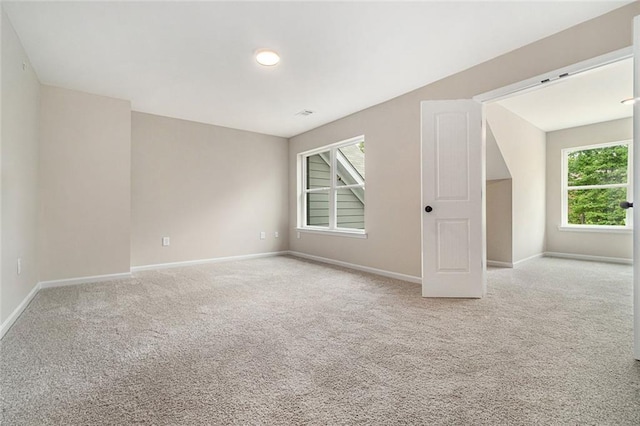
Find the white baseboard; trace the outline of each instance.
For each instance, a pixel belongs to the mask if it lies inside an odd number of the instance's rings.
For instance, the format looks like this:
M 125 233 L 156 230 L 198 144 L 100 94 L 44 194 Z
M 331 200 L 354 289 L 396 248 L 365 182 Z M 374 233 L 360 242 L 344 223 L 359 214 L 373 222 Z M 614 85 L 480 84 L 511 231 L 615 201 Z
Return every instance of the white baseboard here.
M 544 255 L 545 257 L 549 257 L 569 259 L 578 260 L 593 261 L 609 263 L 626 264 L 630 265 L 633 264 L 633 259 L 608 257 L 577 254 L 570 253 L 550 252 L 545 252 Z
M 513 263 L 513 267 L 515 267 L 530 260 L 531 260 L 545 256 L 544 255 L 544 253 L 539 253 L 534 255 L 533 255 L 515 262 Z
M 487 266 L 499 267 L 506 268 L 513 268 L 513 263 L 509 262 L 496 261 L 490 260 L 486 260 Z
M 83 277 L 67 279 L 54 280 L 50 281 L 44 281 L 39 283 L 41 289 L 59 287 L 81 284 L 102 282 L 107 281 L 119 279 L 130 278 L 132 273 L 128 272 L 126 273 L 122 273 L 92 276 Z
M 510 262 L 506 262 L 490 260 L 487 260 L 487 266 L 491 266 L 509 268 L 513 268 L 523 263 L 533 259 L 542 257 L 545 253 L 540 253 L 520 260 L 512 263 Z
M 235 256 L 179 262 L 166 263 L 162 264 L 138 266 L 131 268 L 131 272 L 188 266 L 200 264 L 244 260 L 276 256 L 289 254 L 298 257 L 335 265 L 366 272 L 391 278 L 420 284 L 422 281 L 421 277 L 417 277 L 344 262 L 326 258 L 315 256 L 293 251 L 282 251 L 278 252 L 274 252 Z M 39 282 L 34 287 L 20 304 L 0 326 L 0 340 L 23 312 L 41 288 L 42 289 L 89 283 L 101 282 L 132 277 L 130 273 L 113 274 L 66 279 L 55 280 Z
M 27 307 L 33 299 L 40 289 L 40 283 L 37 283 L 29 293 L 23 300 L 9 316 L 0 326 L 0 339 L 2 339 L 6 333 L 11 327 Z
M 2 339 L 6 333 L 20 316 L 38 292 L 42 289 L 80 284 L 101 282 L 131 277 L 131 273 L 120 273 L 118 274 L 113 274 L 66 279 L 38 282 L 24 299 L 4 322 L 0 326 L 0 339 Z
M 213 263 L 245 260 L 276 256 L 289 254 L 289 251 L 281 251 L 277 252 L 272 252 L 243 255 L 224 257 L 205 259 L 186 261 L 175 262 L 156 264 L 137 266 L 131 267 L 131 272 L 134 272 L 172 268 L 190 266 L 209 263 Z
M 64 279 L 45 281 L 37 283 L 31 291 L 20 304 L 0 326 L 0 340 L 23 312 L 38 292 L 42 289 L 60 287 L 81 284 L 93 283 L 130 278 L 131 272 L 122 273 Z M 265 253 L 210 259 L 152 265 L 140 266 L 131 268 L 132 272 L 138 271 L 186 266 L 207 263 L 251 259 L 281 255 L 285 255 L 289 253 L 288 251 Z
M 399 280 L 420 284 L 422 283 L 422 278 L 414 276 L 393 272 L 365 266 L 358 265 L 346 262 L 331 259 L 307 254 L 290 250 L 288 253 L 293 256 L 330 264 L 361 271 Z

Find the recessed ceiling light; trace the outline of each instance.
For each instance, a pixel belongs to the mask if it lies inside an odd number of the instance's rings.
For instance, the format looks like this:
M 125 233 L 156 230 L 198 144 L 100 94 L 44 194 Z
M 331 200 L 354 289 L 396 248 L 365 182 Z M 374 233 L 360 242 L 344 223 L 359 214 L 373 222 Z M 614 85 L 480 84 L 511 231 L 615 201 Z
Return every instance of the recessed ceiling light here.
M 264 66 L 274 66 L 279 63 L 280 57 L 277 52 L 269 49 L 261 49 L 255 52 L 256 61 L 260 64 Z
M 636 103 L 640 98 L 628 98 L 621 101 L 621 103 L 625 105 L 632 105 Z

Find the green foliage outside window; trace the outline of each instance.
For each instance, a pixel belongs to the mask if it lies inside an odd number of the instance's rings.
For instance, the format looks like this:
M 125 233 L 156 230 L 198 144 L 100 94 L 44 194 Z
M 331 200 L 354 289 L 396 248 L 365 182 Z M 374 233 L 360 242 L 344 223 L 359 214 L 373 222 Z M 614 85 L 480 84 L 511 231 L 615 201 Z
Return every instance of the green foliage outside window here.
M 568 224 L 605 225 L 625 226 L 626 210 L 619 208 L 619 203 L 627 198 L 627 187 L 579 189 L 571 189 L 571 187 L 596 185 L 627 184 L 628 148 L 627 144 L 576 151 L 569 153 L 567 157 L 568 209 Z

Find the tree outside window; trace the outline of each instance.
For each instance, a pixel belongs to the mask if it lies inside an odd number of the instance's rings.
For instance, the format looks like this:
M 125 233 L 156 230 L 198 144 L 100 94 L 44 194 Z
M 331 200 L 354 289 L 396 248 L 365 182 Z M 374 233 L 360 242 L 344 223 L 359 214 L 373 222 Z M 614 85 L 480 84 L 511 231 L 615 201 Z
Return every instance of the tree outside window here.
M 631 174 L 631 159 L 629 142 L 618 142 L 611 144 L 576 148 L 563 150 L 564 158 L 564 225 L 604 226 L 630 226 L 630 216 L 626 210 L 620 208 L 619 203 L 628 199 L 632 195 L 630 190 Z

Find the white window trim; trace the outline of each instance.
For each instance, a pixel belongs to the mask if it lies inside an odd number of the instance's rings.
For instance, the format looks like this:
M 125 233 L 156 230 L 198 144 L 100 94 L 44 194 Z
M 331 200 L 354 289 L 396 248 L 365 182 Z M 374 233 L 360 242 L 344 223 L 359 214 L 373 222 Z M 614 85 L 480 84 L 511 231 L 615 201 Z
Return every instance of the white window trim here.
M 340 236 L 356 238 L 364 239 L 368 238 L 368 234 L 361 230 L 353 229 L 344 229 L 340 228 L 336 230 L 331 230 L 326 228 L 309 226 L 307 227 L 300 227 L 296 228 L 297 233 L 298 232 L 316 234 L 320 234 Z
M 607 233 L 632 233 L 634 228 L 627 226 L 621 226 L 599 225 L 560 225 L 557 227 L 559 231 L 578 232 L 582 232 Z
M 561 150 L 561 170 L 562 176 L 561 180 L 562 184 L 561 193 L 561 224 L 557 227 L 560 231 L 583 232 L 626 233 L 633 232 L 633 215 L 631 210 L 627 209 L 625 222 L 626 226 L 604 225 L 577 225 L 568 223 L 568 192 L 570 187 L 573 190 L 627 187 L 627 200 L 633 197 L 633 145 L 632 140 L 622 140 L 618 141 L 575 147 L 565 148 Z M 568 187 L 568 156 L 571 152 L 614 146 L 618 145 L 627 145 L 628 149 L 627 174 L 627 184 L 616 184 L 594 185 L 578 186 Z
M 298 214 L 297 219 L 297 231 L 304 232 L 362 238 L 367 238 L 367 234 L 365 229 L 338 228 L 336 223 L 337 213 L 337 204 L 335 199 L 336 189 L 365 188 L 365 182 L 337 187 L 337 181 L 336 174 L 338 157 L 337 152 L 339 148 L 361 142 L 365 141 L 364 135 L 360 135 L 349 139 L 303 152 L 297 155 L 298 170 L 297 189 L 298 198 L 297 205 Z M 306 189 L 305 180 L 307 174 L 305 158 L 317 154 L 321 153 L 330 151 L 330 183 L 330 187 Z M 330 211 L 328 228 L 306 225 L 307 210 L 306 194 L 312 192 L 324 192 L 329 191 L 329 201 Z

